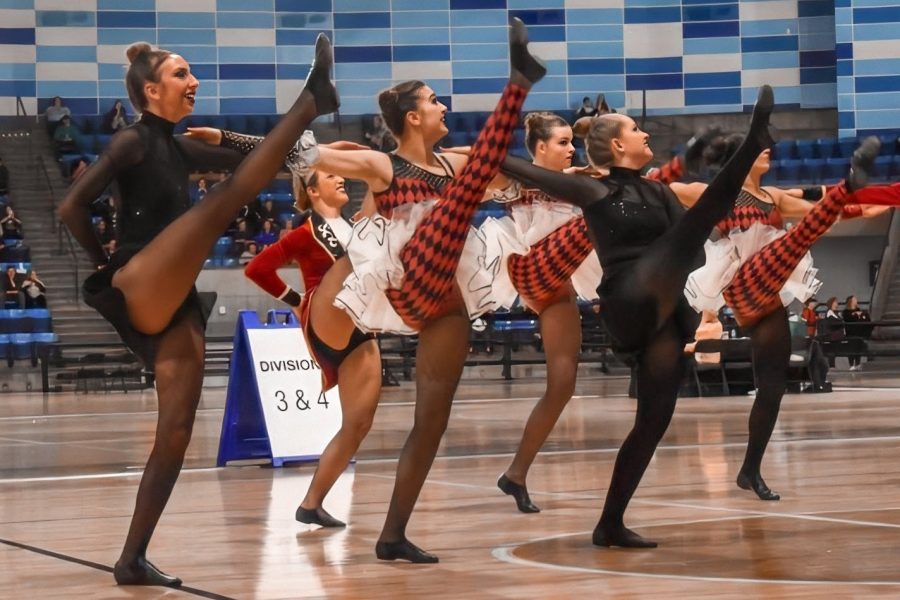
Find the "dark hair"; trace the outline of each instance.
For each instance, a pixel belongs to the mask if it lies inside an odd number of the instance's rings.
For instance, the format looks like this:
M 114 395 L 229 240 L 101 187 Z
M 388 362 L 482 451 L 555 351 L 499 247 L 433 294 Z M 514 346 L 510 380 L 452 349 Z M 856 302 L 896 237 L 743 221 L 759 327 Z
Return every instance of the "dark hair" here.
M 569 127 L 568 123 L 561 117 L 551 112 L 531 112 L 526 115 L 524 119 L 525 133 L 525 145 L 529 152 L 533 158 L 538 141 L 546 142 L 550 139 L 553 128 L 560 127 Z
M 708 165 L 715 168 L 721 168 L 732 157 L 743 142 L 745 138 L 744 134 L 737 133 L 725 136 L 718 136 L 711 141 L 703 151 L 703 162 Z
M 592 118 L 585 140 L 587 155 L 591 164 L 598 168 L 609 166 L 613 161 L 614 156 L 610 147 L 611 141 L 621 133 L 624 122 L 621 118 L 605 115 Z
M 126 55 L 130 64 L 126 74 L 125 81 L 128 96 L 135 110 L 142 111 L 147 106 L 147 100 L 144 91 L 145 82 L 159 82 L 158 67 L 173 53 L 159 49 L 155 49 L 149 44 L 145 42 L 137 42 L 128 47 Z
M 831 297 L 827 300 L 826 305 L 826 306 L 830 311 L 832 304 L 839 302 L 837 297 Z
M 851 300 L 856 298 L 856 296 L 855 295 L 851 295 L 846 298 L 845 305 L 848 309 L 849 308 Z
M 384 122 L 395 137 L 401 136 L 404 130 L 406 113 L 417 110 L 418 96 L 419 90 L 427 85 L 421 80 L 411 80 L 399 84 L 383 91 L 379 95 L 378 100 Z

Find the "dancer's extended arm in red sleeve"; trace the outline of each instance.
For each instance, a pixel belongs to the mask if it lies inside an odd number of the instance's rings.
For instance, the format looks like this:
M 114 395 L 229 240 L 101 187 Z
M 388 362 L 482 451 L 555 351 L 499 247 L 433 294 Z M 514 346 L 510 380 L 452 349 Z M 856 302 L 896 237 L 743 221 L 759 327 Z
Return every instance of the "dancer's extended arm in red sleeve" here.
M 245 275 L 260 287 L 271 295 L 293 306 L 299 305 L 300 298 L 298 293 L 282 280 L 277 273 L 277 269 L 283 266 L 291 260 L 302 256 L 309 233 L 306 227 L 302 226 L 294 230 L 278 242 L 267 247 L 248 264 L 245 269 Z

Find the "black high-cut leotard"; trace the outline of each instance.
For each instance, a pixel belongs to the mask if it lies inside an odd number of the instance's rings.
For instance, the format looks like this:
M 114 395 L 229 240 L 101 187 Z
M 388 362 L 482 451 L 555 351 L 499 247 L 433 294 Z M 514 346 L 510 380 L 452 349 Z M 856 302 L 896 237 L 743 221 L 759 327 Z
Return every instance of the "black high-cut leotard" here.
M 152 367 L 158 335 L 146 335 L 131 327 L 122 293 L 111 284 L 114 273 L 173 221 L 190 208 L 189 175 L 193 170 L 233 170 L 244 157 L 234 150 L 213 146 L 181 136 L 173 136 L 175 124 L 146 111 L 139 121 L 115 134 L 98 160 L 73 185 L 68 195 L 85 201 L 98 197 L 112 182 L 117 185 L 119 202 L 117 219 L 118 249 L 110 258 L 109 264 L 87 279 L 83 288 L 85 302 L 100 312 L 116 329 L 127 346 L 141 358 L 147 367 Z M 210 309 L 200 302 L 196 289 L 192 290 L 172 320 L 173 324 L 191 310 L 198 310 L 205 324 Z

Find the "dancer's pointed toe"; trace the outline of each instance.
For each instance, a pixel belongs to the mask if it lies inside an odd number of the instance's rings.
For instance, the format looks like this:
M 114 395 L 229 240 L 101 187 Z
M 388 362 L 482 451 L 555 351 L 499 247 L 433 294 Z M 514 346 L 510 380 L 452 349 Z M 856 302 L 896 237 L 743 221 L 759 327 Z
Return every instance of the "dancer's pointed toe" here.
M 766 501 L 776 501 L 780 500 L 780 495 L 770 489 L 765 482 L 759 473 L 753 474 L 748 474 L 742 471 L 738 475 L 736 483 L 742 489 L 751 490 L 757 495 L 759 499 Z
M 412 563 L 423 564 L 431 564 L 440 562 L 438 557 L 418 547 L 406 539 L 396 542 L 382 542 L 380 541 L 376 543 L 376 557 L 381 560 L 391 561 L 396 560 L 405 560 Z
M 145 558 L 141 557 L 132 562 L 127 563 L 120 561 L 115 564 L 113 572 L 116 583 L 120 585 L 161 586 L 168 587 L 179 587 L 183 584 L 180 578 L 168 575 L 164 573 L 157 568 Z
M 511 480 L 504 474 L 497 481 L 498 488 L 506 494 L 512 496 L 515 500 L 518 510 L 523 513 L 536 513 L 540 512 L 540 508 L 531 501 L 526 485 L 516 483 Z

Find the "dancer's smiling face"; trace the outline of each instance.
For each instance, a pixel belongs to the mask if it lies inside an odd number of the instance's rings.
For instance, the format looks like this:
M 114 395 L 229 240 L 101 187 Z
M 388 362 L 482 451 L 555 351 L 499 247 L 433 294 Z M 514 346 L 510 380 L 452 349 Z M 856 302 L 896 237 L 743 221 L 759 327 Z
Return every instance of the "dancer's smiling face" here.
M 145 82 L 145 91 L 149 110 L 170 121 L 177 122 L 193 112 L 199 82 L 190 71 L 190 66 L 184 58 L 176 54 L 170 54 L 157 68 L 158 82 Z
M 575 149 L 572 142 L 573 138 L 572 128 L 568 126 L 560 126 L 551 128 L 549 138 L 545 141 L 539 139 L 535 147 L 535 163 L 547 169 L 560 171 L 571 166 Z
M 423 138 L 437 140 L 446 135 L 449 131 L 446 125 L 445 118 L 448 108 L 437 99 L 435 92 L 429 86 L 425 85 L 418 90 L 416 111 L 407 112 L 407 125 L 419 130 Z

